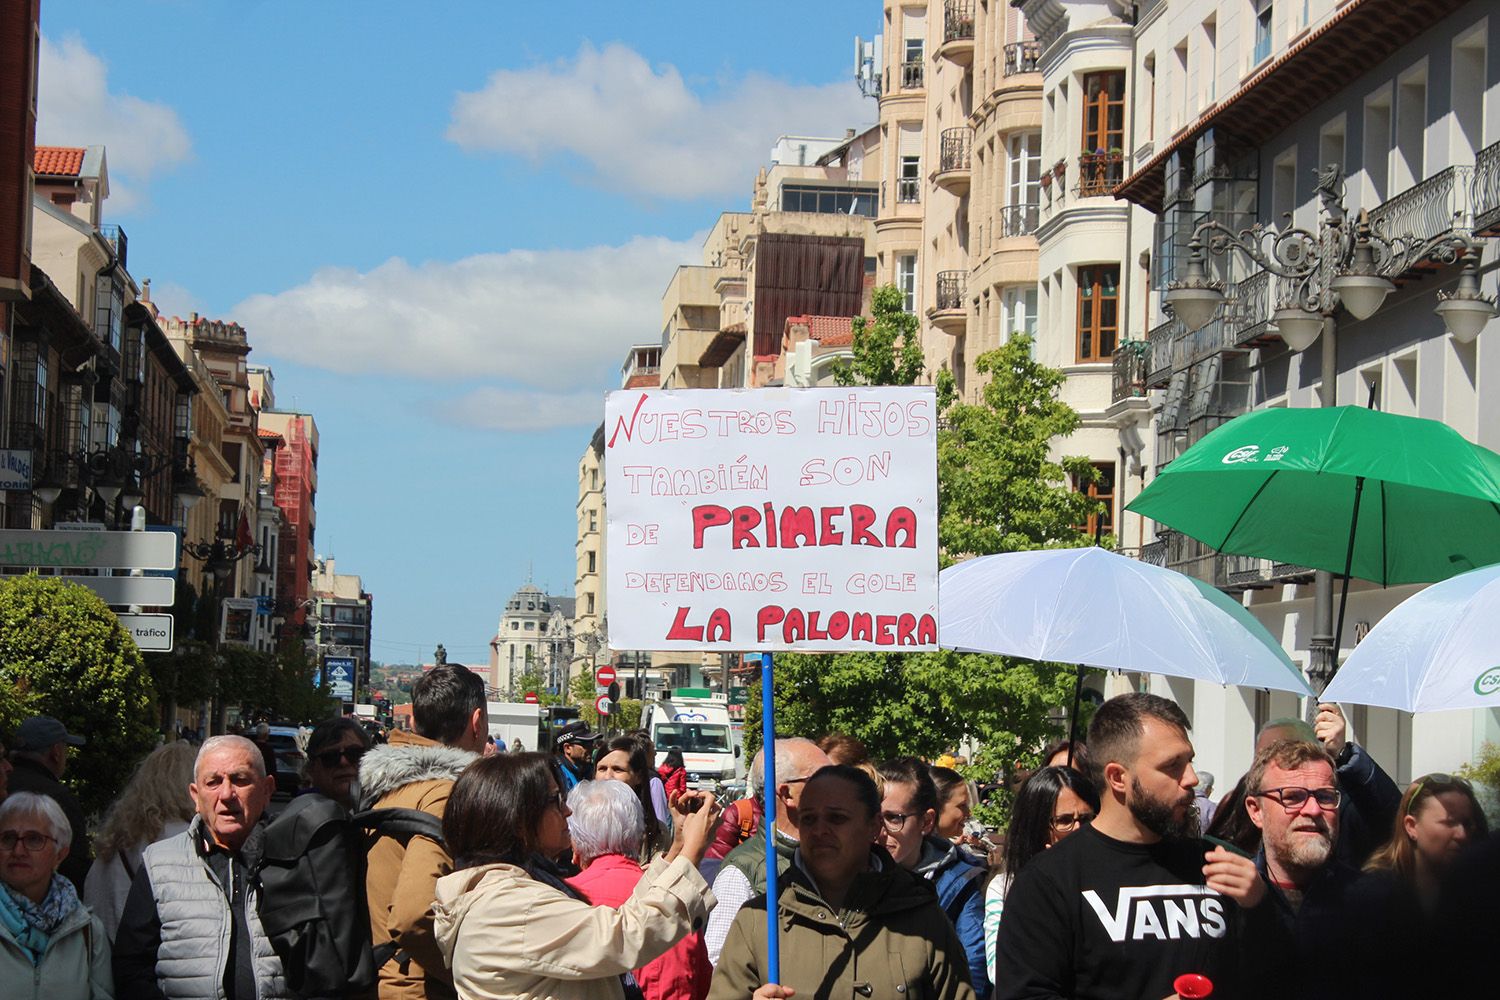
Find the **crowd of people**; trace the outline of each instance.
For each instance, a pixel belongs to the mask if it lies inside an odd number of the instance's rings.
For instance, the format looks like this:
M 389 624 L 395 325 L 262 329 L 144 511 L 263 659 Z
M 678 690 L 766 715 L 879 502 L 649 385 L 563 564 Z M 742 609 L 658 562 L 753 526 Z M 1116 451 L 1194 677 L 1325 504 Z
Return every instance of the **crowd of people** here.
M 776 739 L 769 812 L 763 752 L 751 762 L 751 796 L 728 804 L 688 786 L 681 756 L 658 759 L 641 731 L 606 739 L 578 721 L 561 729 L 552 752 L 498 751 L 488 736 L 482 680 L 462 666 L 430 670 L 413 689 L 413 728 L 377 745 L 355 720 L 326 720 L 308 737 L 305 795 L 328 800 L 339 815 L 409 809 L 435 818 L 429 835 L 380 831 L 362 846 L 359 935 L 368 932 L 373 975 L 346 994 L 393 1000 L 520 997 L 691 1000 L 852 997 L 1025 1000 L 1477 995 L 1491 979 L 1486 943 L 1500 915 L 1500 847 L 1468 782 L 1445 773 L 1421 776 L 1403 792 L 1349 735 L 1339 709 L 1321 705 L 1315 723 L 1278 719 L 1261 728 L 1251 769 L 1216 803 L 1195 765 L 1188 718 L 1174 702 L 1146 693 L 1116 696 L 1096 709 L 1085 740 L 1053 747 L 1017 788 L 1000 844 L 977 840 L 971 819 L 975 790 L 955 769 L 907 756 L 876 762 L 849 736 Z M 235 734 L 161 746 L 143 761 L 92 837 L 61 778 L 78 737 L 44 716 L 19 726 L 0 770 L 0 994 L 37 1000 L 268 1000 L 298 996 L 295 961 L 267 915 L 279 905 L 259 876 L 276 774 L 258 742 Z M 773 977 L 768 928 L 766 825 L 777 875 L 778 973 Z

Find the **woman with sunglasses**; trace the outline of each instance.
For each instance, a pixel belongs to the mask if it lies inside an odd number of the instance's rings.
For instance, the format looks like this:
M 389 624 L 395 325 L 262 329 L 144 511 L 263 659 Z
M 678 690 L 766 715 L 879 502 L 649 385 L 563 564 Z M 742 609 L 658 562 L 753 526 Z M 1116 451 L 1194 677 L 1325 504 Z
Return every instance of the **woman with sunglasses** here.
M 661 956 L 704 922 L 715 898 L 697 870 L 720 814 L 712 795 L 689 791 L 678 801 L 681 836 L 668 853 L 647 866 L 631 896 L 620 907 L 594 906 L 565 881 L 551 859 L 571 851 L 565 783 L 556 757 L 538 752 L 483 757 L 467 768 L 454 785 L 443 816 L 444 841 L 453 858 L 454 872 L 439 879 L 434 907 L 436 935 L 461 1000 L 522 997 L 615 1000 L 640 993 L 629 973 Z
M 1092 821 L 1099 809 L 1099 796 L 1092 782 L 1073 767 L 1054 765 L 1041 768 L 1030 777 L 1017 794 L 1006 837 L 1005 859 L 1002 869 L 992 876 L 985 897 L 984 922 L 987 965 L 990 981 L 995 982 L 995 941 L 1003 911 L 1005 895 L 1017 875 L 1035 857 Z
M 14 792 L 0 806 L 0 980 L 6 1000 L 108 1000 L 114 995 L 109 942 L 101 921 L 81 902 L 71 881 L 57 873 L 57 867 L 68 854 L 73 832 L 61 808 L 51 797 L 29 792 Z
M 305 777 L 310 786 L 302 791 L 320 793 L 338 802 L 350 811 L 355 808 L 355 787 L 358 777 L 360 761 L 371 746 L 371 740 L 365 729 L 355 720 L 347 718 L 327 719 L 315 727 L 308 739 L 306 750 L 307 762 Z
M 1385 873 L 1394 878 L 1401 890 L 1418 901 L 1425 912 L 1433 911 L 1444 875 L 1467 845 L 1486 836 L 1488 832 L 1486 820 L 1470 784 L 1465 779 L 1435 772 L 1418 779 L 1404 794 L 1398 808 L 1391 839 L 1372 856 L 1365 866 L 1367 872 Z

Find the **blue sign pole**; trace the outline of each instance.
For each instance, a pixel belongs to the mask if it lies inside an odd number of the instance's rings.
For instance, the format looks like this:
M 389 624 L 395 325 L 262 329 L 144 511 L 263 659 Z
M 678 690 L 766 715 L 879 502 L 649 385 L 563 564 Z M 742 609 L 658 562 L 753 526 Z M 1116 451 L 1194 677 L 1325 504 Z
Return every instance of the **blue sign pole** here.
M 779 983 L 778 878 L 775 836 L 777 789 L 775 770 L 775 740 L 773 682 L 773 653 L 764 651 L 761 655 L 762 738 L 763 761 L 764 829 L 766 855 L 767 931 L 768 982 Z

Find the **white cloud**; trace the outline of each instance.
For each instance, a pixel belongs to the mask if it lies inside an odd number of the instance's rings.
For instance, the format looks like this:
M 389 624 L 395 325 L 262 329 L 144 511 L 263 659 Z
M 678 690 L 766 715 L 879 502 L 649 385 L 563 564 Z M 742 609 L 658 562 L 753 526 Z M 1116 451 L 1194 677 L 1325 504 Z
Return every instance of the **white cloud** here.
M 155 175 L 183 163 L 191 156 L 191 141 L 178 115 L 170 106 L 109 90 L 107 65 L 77 37 L 69 36 L 56 45 L 44 35 L 41 42 L 39 73 L 37 138 L 38 144 L 80 146 L 105 145 L 110 178 L 109 206 L 113 212 L 128 212 L 144 201 L 143 189 Z
M 394 258 L 367 272 L 336 268 L 320 270 L 305 283 L 281 293 L 254 295 L 228 313 L 247 328 L 258 353 L 335 372 L 394 375 L 451 383 L 498 382 L 437 407 L 446 420 L 485 427 L 561 426 L 595 419 L 579 420 L 580 400 L 598 400 L 631 344 L 660 338 L 660 296 L 676 266 L 696 258 L 699 243 L 638 236 L 624 245 L 565 250 L 519 250 L 416 265 Z
M 162 316 L 169 317 L 174 315 L 185 318 L 195 311 L 201 312 L 202 308 L 196 296 L 188 289 L 180 284 L 170 281 L 151 281 L 150 297 Z
M 570 426 L 595 425 L 603 419 L 605 385 L 596 390 L 560 393 L 485 387 L 471 391 L 456 399 L 436 404 L 437 414 L 446 421 L 463 426 L 504 431 L 521 431 Z
M 779 134 L 842 136 L 846 128 L 870 121 L 874 106 L 860 96 L 852 80 L 818 86 L 793 84 L 755 73 L 709 97 L 691 91 L 676 68 L 667 64 L 655 69 L 637 52 L 617 42 L 598 49 L 585 41 L 575 58 L 528 69 L 495 71 L 482 89 L 457 95 L 446 137 L 468 151 L 486 150 L 523 156 L 539 164 L 557 155 L 572 155 L 588 166 L 591 181 L 603 187 L 655 197 L 678 199 L 747 193 L 756 171 Z

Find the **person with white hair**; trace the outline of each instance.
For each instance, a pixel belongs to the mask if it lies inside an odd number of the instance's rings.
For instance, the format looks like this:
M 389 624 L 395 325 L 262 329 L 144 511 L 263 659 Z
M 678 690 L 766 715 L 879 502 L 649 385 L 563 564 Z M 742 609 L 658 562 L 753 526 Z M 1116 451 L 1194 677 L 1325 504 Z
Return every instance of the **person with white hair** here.
M 5 984 L 4 996 L 13 1000 L 112 1000 L 114 995 L 108 941 L 101 923 L 80 900 L 72 882 L 57 872 L 70 847 L 73 829 L 60 805 L 49 796 L 24 791 L 11 794 L 0 806 L 0 981 Z
M 264 758 L 253 742 L 241 736 L 229 735 L 208 738 L 198 751 L 189 792 L 198 809 L 186 832 L 148 846 L 128 895 L 114 942 L 114 973 L 121 997 L 130 1000 L 199 1000 L 208 996 L 227 1000 L 278 1000 L 294 996 L 259 917 L 260 891 L 246 859 L 258 853 L 251 840 L 261 835 L 260 823 L 275 787 L 275 777 L 266 773 Z
M 580 874 L 565 880 L 594 904 L 618 908 L 631 898 L 644 873 L 638 861 L 645 830 L 644 809 L 639 797 L 626 785 L 617 781 L 581 781 L 568 795 L 568 825 Z M 632 972 L 646 1000 L 702 1000 L 706 997 L 713 970 L 700 932 L 694 931 L 657 959 Z

